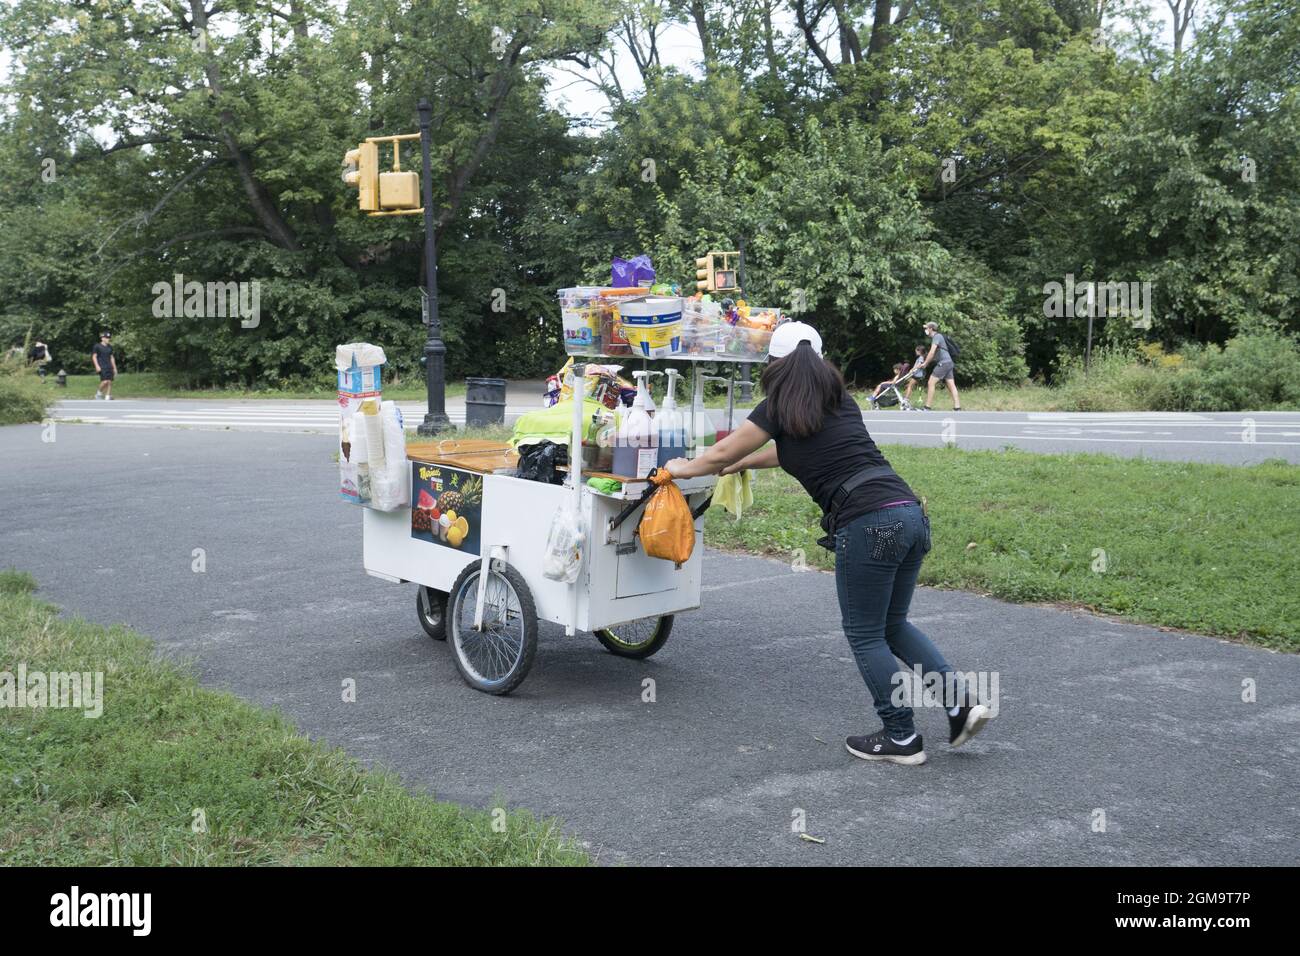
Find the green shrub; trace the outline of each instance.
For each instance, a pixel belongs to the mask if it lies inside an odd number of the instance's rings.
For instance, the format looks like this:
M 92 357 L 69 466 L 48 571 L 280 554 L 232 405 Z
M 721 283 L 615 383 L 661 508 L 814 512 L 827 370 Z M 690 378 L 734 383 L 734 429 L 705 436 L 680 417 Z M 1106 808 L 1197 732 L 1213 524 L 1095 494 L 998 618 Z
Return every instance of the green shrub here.
M 1056 390 L 1056 406 L 1065 411 L 1104 412 L 1150 409 L 1161 388 L 1161 377 L 1172 373 L 1141 361 L 1133 352 L 1118 347 L 1095 351 L 1089 370 L 1085 373 L 1082 360 L 1071 357 L 1063 360 Z
M 1267 410 L 1300 407 L 1300 348 L 1292 337 L 1274 332 L 1260 332 L 1233 338 L 1222 348 L 1210 345 L 1187 367 L 1174 376 L 1168 388 L 1164 409 L 1194 411 L 1224 411 Z
M 0 362 L 0 425 L 40 421 L 45 415 L 49 400 L 45 386 L 36 375 L 34 370 L 28 369 L 20 358 L 2 358 Z
M 1190 345 L 1172 353 L 1152 344 L 1133 350 L 1121 348 L 1106 349 L 1095 352 L 1090 370 L 1085 377 L 1081 360 L 1070 357 L 1062 361 L 1054 407 L 1067 411 L 1257 411 L 1300 408 L 1300 348 L 1294 339 L 1279 333 L 1266 331 L 1237 336 L 1223 347 Z

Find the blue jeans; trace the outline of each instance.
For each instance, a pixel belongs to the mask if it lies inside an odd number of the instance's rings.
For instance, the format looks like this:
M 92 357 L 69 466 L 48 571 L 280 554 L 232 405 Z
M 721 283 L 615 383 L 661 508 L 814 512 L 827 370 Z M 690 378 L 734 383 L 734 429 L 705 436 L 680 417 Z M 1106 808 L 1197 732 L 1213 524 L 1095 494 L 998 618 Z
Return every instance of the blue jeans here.
M 893 704 L 891 697 L 899 686 L 894 676 L 901 672 L 894 658 L 902 660 L 909 669 L 919 664 L 924 674 L 948 674 L 953 670 L 929 638 L 906 619 L 923 559 L 931 547 L 930 525 L 919 504 L 911 503 L 869 511 L 836 530 L 836 583 L 844 630 L 861 674 L 873 698 L 875 710 L 892 737 L 902 740 L 915 732 L 912 708 Z

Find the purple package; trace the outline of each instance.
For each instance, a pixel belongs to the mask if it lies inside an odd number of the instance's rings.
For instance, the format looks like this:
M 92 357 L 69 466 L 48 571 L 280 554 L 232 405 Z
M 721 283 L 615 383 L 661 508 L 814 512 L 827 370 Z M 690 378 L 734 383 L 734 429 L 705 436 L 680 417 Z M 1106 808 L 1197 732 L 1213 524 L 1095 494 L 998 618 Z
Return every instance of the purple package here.
M 648 255 L 642 254 L 627 260 L 616 256 L 612 261 L 612 285 L 617 288 L 648 287 L 654 283 L 656 273 Z

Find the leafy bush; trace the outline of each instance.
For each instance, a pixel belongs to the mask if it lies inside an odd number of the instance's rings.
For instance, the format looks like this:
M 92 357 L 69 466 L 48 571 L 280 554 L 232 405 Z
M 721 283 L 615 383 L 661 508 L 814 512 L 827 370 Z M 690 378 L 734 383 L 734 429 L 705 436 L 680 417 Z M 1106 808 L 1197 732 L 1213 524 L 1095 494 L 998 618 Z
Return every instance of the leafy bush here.
M 1166 400 L 1162 407 L 1174 410 L 1205 411 L 1265 410 L 1300 407 L 1300 349 L 1294 339 L 1283 334 L 1266 332 L 1239 336 L 1229 341 L 1223 348 L 1208 346 L 1196 359 L 1191 367 L 1174 376 L 1168 387 Z
M 49 399 L 45 387 L 33 370 L 27 368 L 21 358 L 0 358 L 0 425 L 39 421 L 44 417 Z
M 1300 408 L 1300 347 L 1292 337 L 1266 330 L 1233 338 L 1223 347 L 1190 345 L 1177 352 L 1168 352 L 1156 345 L 1144 345 L 1134 352 L 1122 349 L 1097 351 L 1085 377 L 1081 359 L 1063 359 L 1053 406 L 1064 411 L 1256 411 Z

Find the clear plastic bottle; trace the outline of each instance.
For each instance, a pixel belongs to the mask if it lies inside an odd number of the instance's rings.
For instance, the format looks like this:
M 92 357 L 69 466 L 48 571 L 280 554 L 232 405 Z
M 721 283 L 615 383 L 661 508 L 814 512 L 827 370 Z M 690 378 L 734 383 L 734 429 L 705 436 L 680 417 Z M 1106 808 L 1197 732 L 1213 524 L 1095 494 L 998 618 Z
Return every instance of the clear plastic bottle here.
M 658 430 L 658 442 L 661 449 L 685 450 L 686 438 L 683 417 L 676 404 L 676 385 L 680 372 L 672 367 L 665 370 L 668 380 L 667 391 L 661 407 L 654 420 Z
M 704 383 L 712 377 L 701 374 L 696 370 L 695 383 L 687 442 L 688 450 L 687 457 L 694 458 L 706 448 L 716 443 L 717 433 L 711 417 L 704 403 Z

